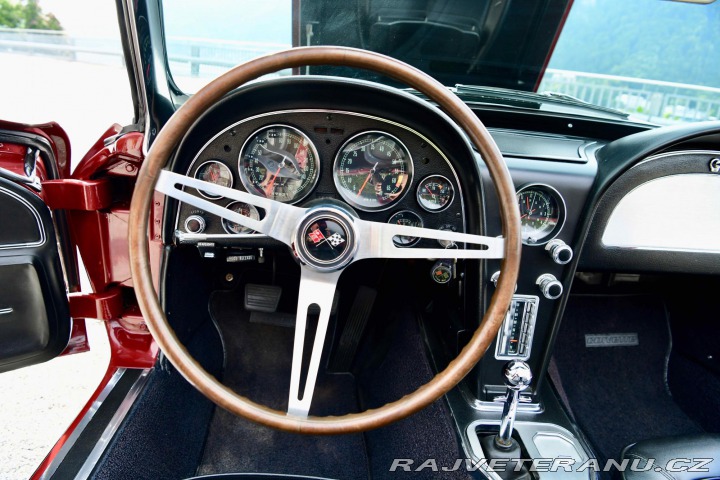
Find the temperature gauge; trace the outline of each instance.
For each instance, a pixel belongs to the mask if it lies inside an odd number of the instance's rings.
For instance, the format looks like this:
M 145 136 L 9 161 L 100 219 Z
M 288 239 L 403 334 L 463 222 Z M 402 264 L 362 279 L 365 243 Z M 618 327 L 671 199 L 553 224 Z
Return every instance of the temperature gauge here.
M 430 212 L 438 212 L 444 210 L 449 207 L 453 200 L 454 196 L 454 190 L 450 181 L 445 177 L 438 175 L 434 175 L 425 178 L 419 185 L 417 191 L 417 200 L 422 208 Z

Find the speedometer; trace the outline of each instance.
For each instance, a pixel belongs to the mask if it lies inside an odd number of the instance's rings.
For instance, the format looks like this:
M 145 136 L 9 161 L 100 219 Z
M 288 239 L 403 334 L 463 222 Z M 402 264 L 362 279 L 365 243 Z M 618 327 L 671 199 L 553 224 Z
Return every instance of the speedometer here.
M 565 206 L 564 201 L 558 192 L 548 185 L 534 184 L 526 186 L 517 192 L 517 199 L 521 216 L 521 230 L 523 243 L 527 245 L 538 245 L 546 243 L 559 233 L 563 225 L 565 217 Z
M 285 125 L 271 125 L 258 130 L 250 136 L 241 149 L 238 167 L 241 180 L 248 192 L 277 201 L 288 203 L 296 203 L 307 196 L 317 183 L 319 175 L 319 157 L 315 147 L 308 137 L 296 128 Z
M 359 134 L 349 139 L 342 147 L 336 157 L 333 169 L 333 175 L 336 188 L 345 201 L 361 210 L 370 211 L 384 210 L 403 197 L 412 180 L 413 170 L 412 158 L 404 144 L 392 135 L 379 131 L 372 131 Z

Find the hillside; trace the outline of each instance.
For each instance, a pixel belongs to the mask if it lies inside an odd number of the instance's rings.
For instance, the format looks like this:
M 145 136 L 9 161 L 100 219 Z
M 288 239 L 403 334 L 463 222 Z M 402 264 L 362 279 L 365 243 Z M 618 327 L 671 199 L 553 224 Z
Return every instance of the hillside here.
M 720 87 L 720 1 L 707 5 L 688 4 L 662 0 L 576 0 L 548 67 L 554 68 L 668 81 L 716 87 Z

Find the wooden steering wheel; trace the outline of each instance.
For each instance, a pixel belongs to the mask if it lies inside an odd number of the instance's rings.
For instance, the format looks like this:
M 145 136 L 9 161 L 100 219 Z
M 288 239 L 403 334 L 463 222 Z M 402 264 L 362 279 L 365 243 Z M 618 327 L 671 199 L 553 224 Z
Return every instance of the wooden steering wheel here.
M 139 172 L 132 200 L 129 222 L 129 239 L 131 270 L 137 298 L 149 329 L 162 351 L 183 376 L 203 394 L 222 408 L 256 422 L 282 430 L 310 434 L 337 434 L 363 431 L 384 426 L 413 414 L 435 401 L 456 385 L 480 359 L 496 335 L 510 305 L 519 269 L 521 243 L 519 214 L 513 184 L 500 152 L 486 128 L 472 111 L 444 86 L 420 70 L 387 56 L 358 49 L 322 46 L 296 48 L 257 58 L 234 68 L 211 82 L 177 110 L 157 136 Z M 170 156 L 196 119 L 229 92 L 260 76 L 284 69 L 313 65 L 334 65 L 370 70 L 393 78 L 414 88 L 439 105 L 468 135 L 487 165 L 498 195 L 504 235 L 498 238 L 365 221 L 356 217 L 351 210 L 332 204 L 300 208 L 163 170 Z M 162 310 L 153 286 L 148 253 L 148 227 L 150 207 L 155 190 L 273 238 L 289 246 L 301 265 L 301 271 L 288 412 L 277 411 L 258 404 L 226 387 L 201 367 L 180 342 Z M 338 277 L 348 265 L 366 258 L 502 258 L 501 276 L 484 318 L 467 345 L 447 367 L 426 384 L 402 398 L 379 408 L 333 417 L 308 417 Z M 343 241 L 332 258 L 318 256 L 308 239 L 311 225 L 319 221 L 327 222 Z M 261 220 L 251 219 L 183 191 L 185 186 L 252 205 L 265 214 Z M 314 304 L 321 308 L 304 389 L 300 392 L 302 359 L 308 307 Z M 397 235 L 466 243 L 467 249 L 399 248 L 391 241 Z

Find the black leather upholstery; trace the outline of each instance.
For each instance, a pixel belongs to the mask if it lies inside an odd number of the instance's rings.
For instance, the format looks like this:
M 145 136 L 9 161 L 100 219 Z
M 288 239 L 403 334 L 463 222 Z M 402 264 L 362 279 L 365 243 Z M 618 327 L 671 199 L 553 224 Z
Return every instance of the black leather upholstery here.
M 645 471 L 631 471 L 628 467 L 623 474 L 623 480 L 691 480 L 720 478 L 720 434 L 700 434 L 696 435 L 676 436 L 641 441 L 628 446 L 623 450 L 622 458 L 629 460 L 629 466 L 635 461 L 639 469 L 645 469 L 649 459 L 653 459 L 652 467 Z M 701 466 L 699 465 L 711 459 L 711 461 Z M 701 467 L 705 471 L 698 471 Z
M 253 473 L 229 473 L 225 474 L 221 474 L 198 476 L 186 480 L 332 480 L 326 478 L 295 475 L 275 474 Z

